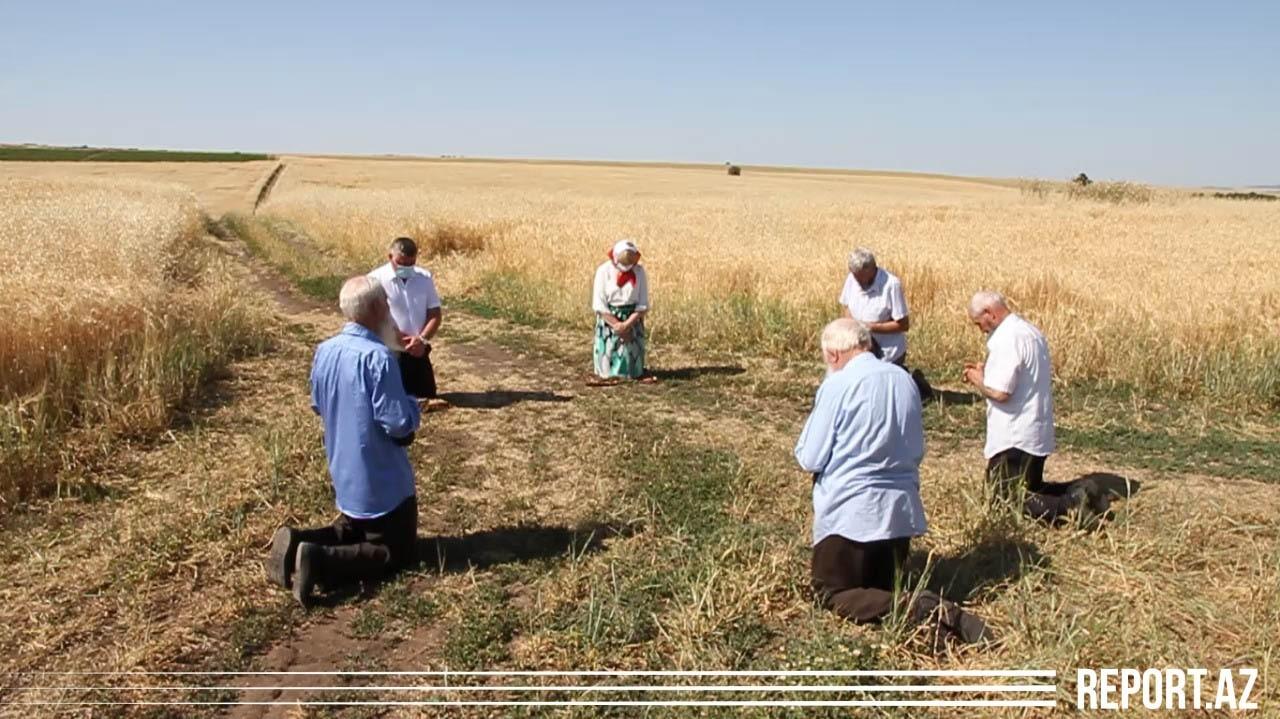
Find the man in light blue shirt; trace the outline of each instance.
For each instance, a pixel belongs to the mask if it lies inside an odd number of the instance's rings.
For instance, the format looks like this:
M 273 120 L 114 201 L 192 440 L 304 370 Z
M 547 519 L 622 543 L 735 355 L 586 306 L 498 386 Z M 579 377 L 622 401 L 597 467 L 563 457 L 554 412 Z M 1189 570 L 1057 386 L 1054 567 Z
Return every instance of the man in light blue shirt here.
M 328 466 L 340 515 L 331 526 L 305 530 L 282 527 L 276 534 L 266 567 L 270 580 L 291 589 L 305 607 L 317 582 L 329 588 L 349 582 L 374 579 L 414 562 L 417 520 L 415 481 L 406 450 L 420 424 L 420 411 L 416 400 L 405 393 L 396 359 L 380 339 L 392 319 L 382 284 L 364 276 L 348 279 L 340 293 L 340 306 L 348 321 L 339 334 L 317 347 L 311 374 L 312 409 L 322 418 Z
M 927 526 L 919 489 L 919 466 L 925 450 L 920 396 L 911 377 L 900 367 L 876 359 L 872 353 L 872 336 L 866 325 L 845 317 L 827 325 L 820 343 L 829 372 L 818 390 L 813 408 L 794 451 L 800 467 L 813 475 L 814 510 L 812 576 L 814 591 L 825 607 L 854 622 L 875 622 L 893 611 L 911 538 L 925 533 Z M 920 591 L 903 608 L 918 622 L 935 616 L 941 632 L 973 642 L 987 635 L 983 622 L 930 592 Z

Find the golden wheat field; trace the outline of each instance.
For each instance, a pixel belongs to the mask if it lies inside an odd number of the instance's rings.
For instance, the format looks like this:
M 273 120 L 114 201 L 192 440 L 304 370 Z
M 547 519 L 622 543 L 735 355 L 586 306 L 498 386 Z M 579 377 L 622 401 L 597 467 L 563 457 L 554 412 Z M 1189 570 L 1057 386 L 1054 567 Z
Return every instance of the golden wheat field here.
M 117 435 L 165 426 L 176 403 L 196 391 L 211 370 L 255 343 L 261 325 L 203 245 L 204 219 L 195 197 L 183 186 L 119 180 L 0 179 L 0 293 L 7 299 L 0 334 L 0 498 L 11 500 L 42 485 L 46 478 L 74 462 L 82 447 L 66 445 L 65 431 L 74 426 L 91 427 L 97 442 L 108 442 Z M 85 436 L 70 445 L 85 445 Z
M 1015 181 L 888 173 L 749 168 L 731 178 L 722 167 L 313 157 L 283 157 L 284 172 L 256 213 L 253 202 L 275 164 L 89 167 L 86 163 L 0 163 L 0 290 L 7 299 L 0 339 L 0 518 L 14 541 L 0 547 L 0 675 L 0 717 L 22 700 L 280 700 L 248 716 L 368 717 L 368 706 L 292 707 L 290 701 L 404 699 L 349 679 L 323 678 L 324 689 L 270 689 L 271 678 L 230 675 L 217 691 L 171 676 L 79 677 L 80 689 L 56 689 L 22 672 L 537 670 L 984 670 L 1039 667 L 1056 670 L 1056 708 L 1010 711 L 1006 716 L 1056 716 L 1072 705 L 1076 666 L 1255 666 L 1273 698 L 1280 571 L 1277 394 L 1280 371 L 1279 203 L 1228 202 L 1163 188 L 1118 204 Z M 930 531 L 912 543 L 911 580 L 966 604 L 999 632 L 995 646 L 938 650 L 898 616 L 879 626 L 851 626 L 816 607 L 808 587 L 811 483 L 790 454 L 822 371 L 815 349 L 821 325 L 835 315 L 848 250 L 862 244 L 903 279 L 912 309 L 911 354 L 948 398 L 925 407 L 928 450 L 920 475 Z M 432 357 L 452 410 L 429 414 L 411 451 L 425 561 L 382 585 L 307 611 L 262 578 L 264 547 L 276 527 L 324 525 L 335 513 L 319 427 L 306 382 L 316 344 L 342 328 L 335 301 L 338 281 L 383 261 L 387 241 L 401 234 L 420 240 L 447 307 Z M 1049 527 L 991 508 L 982 477 L 983 404 L 965 402 L 957 368 L 982 356 L 984 339 L 963 314 L 971 291 L 1001 289 L 1050 337 L 1060 446 L 1046 469 L 1051 482 L 1106 471 L 1136 482 L 1101 528 Z M 635 238 L 651 275 L 651 355 L 663 378 L 658 385 L 587 389 L 590 276 L 619 237 Z M 884 709 L 876 717 L 967 716 L 965 711 Z M 458 716 L 454 708 L 397 708 L 390 716 Z M 133 706 L 123 716 L 173 716 Z M 564 716 L 600 716 L 584 706 Z
M 200 207 L 215 217 L 227 212 L 252 209 L 256 195 L 257 185 L 276 163 L 267 161 L 201 163 L 197 162 L 58 162 L 0 161 L 0 180 L 21 179 L 129 181 L 157 184 L 176 185 L 193 194 Z
M 294 157 L 261 214 L 287 220 L 338 258 L 337 266 L 358 267 L 377 260 L 389 238 L 402 233 L 426 238 L 445 226 L 485 244 L 477 255 L 433 258 L 444 293 L 457 295 L 488 285 L 490 300 L 568 322 L 582 319 L 591 271 L 612 241 L 627 236 L 639 242 L 654 285 L 654 335 L 706 346 L 772 353 L 813 350 L 821 320 L 835 314 L 847 253 L 860 244 L 876 251 L 882 265 L 903 277 L 912 311 L 911 352 L 926 367 L 950 368 L 981 350 L 981 339 L 966 322 L 962 308 L 973 290 L 998 288 L 1054 339 L 1055 368 L 1059 382 L 1087 381 L 1159 394 L 1197 395 L 1265 403 L 1280 398 L 1280 287 L 1273 265 L 1280 248 L 1280 210 L 1271 203 L 1223 202 L 1169 189 L 1137 204 L 1118 204 L 1021 193 L 1015 184 L 957 178 L 753 171 L 731 178 L 717 168 L 373 161 Z

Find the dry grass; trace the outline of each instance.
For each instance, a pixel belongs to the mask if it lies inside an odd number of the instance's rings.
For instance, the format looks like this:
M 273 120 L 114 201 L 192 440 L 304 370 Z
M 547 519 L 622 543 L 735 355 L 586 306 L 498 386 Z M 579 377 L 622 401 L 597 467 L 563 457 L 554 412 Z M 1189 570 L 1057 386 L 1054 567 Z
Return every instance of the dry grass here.
M 981 338 L 967 323 L 961 309 L 972 291 L 984 287 L 1002 290 L 1052 338 L 1059 380 L 1129 387 L 1154 396 L 1201 396 L 1260 406 L 1280 402 L 1280 288 L 1270 267 L 1280 213 L 1270 206 L 1218 203 L 1127 185 L 1097 183 L 1079 193 L 1020 193 L 1017 189 L 946 179 L 752 172 L 731 183 L 719 172 L 696 169 L 291 159 L 290 171 L 262 212 L 290 222 L 352 267 L 371 265 L 394 234 L 460 224 L 484 233 L 485 253 L 434 263 L 446 295 L 477 291 L 488 303 L 566 322 L 582 322 L 591 269 L 616 237 L 638 239 L 652 278 L 655 307 L 651 330 L 655 339 L 673 338 L 704 346 L 771 353 L 813 352 L 816 326 L 834 314 L 847 251 L 856 244 L 875 248 L 883 265 L 903 276 L 913 312 L 912 357 L 927 367 L 950 369 L 981 353 Z
M 0 331 L 0 496 L 6 502 L 43 489 L 54 472 L 79 458 L 86 436 L 66 445 L 66 431 L 75 426 L 89 427 L 97 441 L 156 429 L 168 423 L 174 406 L 197 391 L 202 381 L 227 359 L 260 342 L 261 319 L 252 312 L 202 244 L 204 224 L 193 197 L 177 187 L 126 182 L 9 180 L 0 185 L 0 294 L 7 298 L 6 321 Z

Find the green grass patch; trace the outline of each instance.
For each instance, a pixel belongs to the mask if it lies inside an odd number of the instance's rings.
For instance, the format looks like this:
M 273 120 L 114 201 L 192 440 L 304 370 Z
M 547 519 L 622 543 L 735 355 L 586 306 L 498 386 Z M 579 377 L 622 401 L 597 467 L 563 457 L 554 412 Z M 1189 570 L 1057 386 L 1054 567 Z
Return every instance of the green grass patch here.
M 549 307 L 540 305 L 552 292 L 554 286 L 549 282 L 528 277 L 522 274 L 493 271 L 483 276 L 477 289 L 466 295 L 449 299 L 449 304 L 488 319 L 500 318 L 527 327 L 542 328 L 556 324 Z
M 509 598 L 503 588 L 489 582 L 477 586 L 468 598 L 456 623 L 451 629 L 441 651 L 446 666 L 453 669 L 470 670 L 492 668 L 509 659 L 508 644 L 513 638 L 519 625 L 518 614 L 508 603 Z
M 312 298 L 327 302 L 334 302 L 345 279 L 368 270 L 352 267 L 347 261 L 333 253 L 324 251 L 307 235 L 292 223 L 276 218 L 265 218 L 237 213 L 230 213 L 222 217 L 220 224 L 244 241 L 250 250 L 284 275 L 299 291 Z
M 1275 440 L 1250 438 L 1217 428 L 1198 436 L 1155 430 L 1143 430 L 1125 427 L 1083 427 L 1059 426 L 1057 432 L 1060 444 L 1069 448 L 1107 455 L 1128 466 L 1171 472 L 1203 474 L 1226 478 L 1246 478 L 1270 482 L 1280 482 L 1280 447 Z
M 242 162 L 272 160 L 274 156 L 258 153 L 199 151 L 150 150 L 129 148 L 56 147 L 40 146 L 0 146 L 0 161 L 39 161 L 62 162 L 85 161 L 116 162 Z

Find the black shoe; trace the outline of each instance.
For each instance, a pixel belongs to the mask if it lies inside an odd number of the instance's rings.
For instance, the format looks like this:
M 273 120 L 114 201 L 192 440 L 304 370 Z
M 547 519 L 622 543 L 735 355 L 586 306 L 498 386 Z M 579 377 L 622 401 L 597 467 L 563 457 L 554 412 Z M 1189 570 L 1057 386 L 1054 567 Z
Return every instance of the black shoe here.
M 298 545 L 297 550 L 292 585 L 292 591 L 294 596 L 303 607 L 309 606 L 312 591 L 321 578 L 323 557 L 323 548 L 319 545 L 308 542 L 303 542 Z
M 957 604 L 945 599 L 933 592 L 925 590 L 917 595 L 908 615 L 913 621 L 923 623 L 932 623 L 934 628 L 932 632 L 934 649 L 940 651 L 948 641 L 958 641 L 969 644 L 994 641 L 994 634 L 981 618 L 960 608 Z
M 952 632 L 963 643 L 969 644 L 993 642 L 995 637 L 994 633 L 981 618 L 956 606 L 951 616 L 946 618 L 944 626 Z
M 286 526 L 278 529 L 273 536 L 271 547 L 268 558 L 264 562 L 264 567 L 269 581 L 286 589 L 291 588 L 298 541 L 294 530 Z
M 1105 520 L 1110 507 L 1110 493 L 1091 480 L 1079 480 L 1067 494 L 1077 511 L 1077 522 L 1080 527 L 1086 529 L 1096 529 Z

